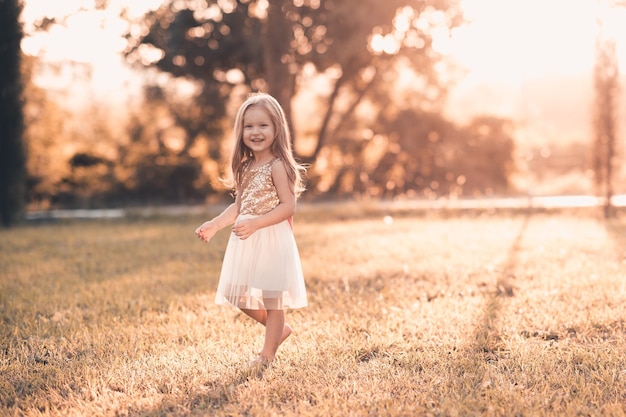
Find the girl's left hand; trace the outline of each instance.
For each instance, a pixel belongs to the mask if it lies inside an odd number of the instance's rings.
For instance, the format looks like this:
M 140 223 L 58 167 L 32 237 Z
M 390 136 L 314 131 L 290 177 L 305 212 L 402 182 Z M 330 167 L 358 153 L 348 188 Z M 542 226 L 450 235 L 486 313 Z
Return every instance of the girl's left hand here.
M 244 240 L 251 236 L 257 229 L 254 224 L 254 220 L 244 220 L 234 225 L 232 229 L 234 234 L 241 239 Z
M 203 241 L 208 243 L 213 236 L 218 232 L 218 228 L 213 221 L 207 221 L 195 230 L 195 234 Z

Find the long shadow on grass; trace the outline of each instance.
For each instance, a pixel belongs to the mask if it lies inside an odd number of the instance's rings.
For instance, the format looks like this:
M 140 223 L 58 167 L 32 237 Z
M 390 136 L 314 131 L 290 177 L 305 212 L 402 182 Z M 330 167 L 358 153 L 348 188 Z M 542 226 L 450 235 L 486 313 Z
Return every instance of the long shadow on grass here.
M 514 272 L 517 265 L 521 242 L 528 226 L 530 219 L 530 213 L 526 214 L 515 239 L 509 249 L 507 258 L 501 267 L 501 272 L 497 279 L 496 284 L 487 301 L 484 314 L 482 319 L 478 324 L 475 330 L 474 348 L 479 352 L 487 354 L 494 354 L 498 349 L 500 338 L 497 326 L 500 311 L 504 299 L 515 296 L 515 288 L 513 282 L 515 278 Z
M 496 362 L 508 354 L 501 344 L 501 338 L 499 330 L 499 319 L 502 308 L 507 299 L 515 296 L 514 273 L 517 266 L 521 243 L 529 223 L 531 214 L 527 213 L 520 227 L 516 237 L 508 251 L 508 255 L 501 267 L 501 271 L 497 279 L 495 287 L 489 294 L 482 318 L 478 321 L 474 331 L 474 336 L 460 352 L 455 363 L 451 364 L 452 370 L 463 377 L 458 379 L 460 386 L 455 387 L 456 393 L 460 398 L 478 398 L 481 394 L 481 387 L 485 386 L 486 380 L 489 370 L 488 364 Z
M 516 268 L 519 262 L 519 255 L 521 248 L 521 244 L 530 220 L 531 213 L 527 212 L 521 224 L 519 230 L 508 251 L 507 257 L 500 267 L 495 286 L 487 296 L 483 315 L 477 322 L 472 338 L 452 357 L 449 363 L 451 375 L 450 385 L 446 390 L 446 395 L 450 400 L 462 403 L 484 403 L 486 395 L 488 397 L 490 364 L 496 363 L 500 359 L 506 357 L 507 353 L 502 345 L 499 327 L 499 321 L 502 309 L 507 300 L 515 296 L 516 288 L 514 284 Z

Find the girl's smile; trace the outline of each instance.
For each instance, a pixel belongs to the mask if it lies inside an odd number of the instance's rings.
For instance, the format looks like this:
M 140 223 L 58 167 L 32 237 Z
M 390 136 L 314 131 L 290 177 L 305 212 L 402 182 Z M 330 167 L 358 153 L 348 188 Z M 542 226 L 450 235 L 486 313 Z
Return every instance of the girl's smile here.
M 256 159 L 267 155 L 265 153 L 271 153 L 271 148 L 274 142 L 276 133 L 274 125 L 267 111 L 261 107 L 257 106 L 252 106 L 246 111 L 243 122 L 243 140 L 245 145 L 253 151 Z

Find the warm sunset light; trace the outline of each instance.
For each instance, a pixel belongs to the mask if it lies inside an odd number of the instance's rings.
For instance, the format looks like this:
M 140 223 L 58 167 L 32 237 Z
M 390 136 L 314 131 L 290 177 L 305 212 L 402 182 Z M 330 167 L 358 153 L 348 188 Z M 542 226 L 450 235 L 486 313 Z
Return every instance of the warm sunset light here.
M 435 47 L 457 60 L 466 70 L 466 76 L 451 93 L 449 111 L 455 117 L 466 118 L 475 113 L 493 113 L 520 120 L 527 129 L 541 132 L 542 137 L 552 136 L 559 130 L 563 138 L 582 138 L 589 133 L 589 109 L 593 86 L 591 75 L 595 57 L 595 44 L 600 21 L 604 32 L 618 40 L 618 58 L 623 69 L 626 65 L 626 45 L 619 40 L 626 39 L 626 7 L 609 9 L 603 1 L 591 0 L 576 1 L 560 0 L 463 0 L 462 4 L 469 24 L 453 30 L 451 36 L 441 38 Z
M 466 69 L 466 75 L 451 97 L 451 114 L 464 117 L 473 111 L 493 111 L 510 116 L 519 116 L 519 90 L 528 79 L 546 76 L 568 76 L 588 74 L 593 65 L 595 36 L 598 30 L 598 18 L 602 21 L 607 32 L 618 38 L 626 39 L 626 8 L 607 10 L 602 1 L 594 0 L 569 1 L 565 0 L 462 0 L 462 6 L 468 20 L 467 24 L 448 33 L 444 28 L 439 29 L 434 44 L 435 49 L 450 56 Z M 130 76 L 118 54 L 126 46 L 121 34 L 126 30 L 126 23 L 118 16 L 122 10 L 129 16 L 137 17 L 146 11 L 159 5 L 161 0 L 136 2 L 123 0 L 110 1 L 107 10 L 77 13 L 83 3 L 79 0 L 56 2 L 41 0 L 27 0 L 22 14 L 28 32 L 32 27 L 32 23 L 43 16 L 58 17 L 68 16 L 64 25 L 55 26 L 47 33 L 38 33 L 26 38 L 23 43 L 24 52 L 41 56 L 48 60 L 56 61 L 65 59 L 93 64 L 93 82 L 96 90 L 104 93 L 123 84 Z M 374 33 L 370 44 L 374 52 L 392 54 L 397 52 L 399 45 L 393 34 Z M 507 99 L 495 99 L 488 94 L 483 103 L 476 101 L 489 86 L 503 89 Z M 407 18 L 403 11 L 394 22 L 397 31 L 406 30 Z M 626 45 L 620 45 L 619 60 L 626 64 Z M 147 57 L 159 58 L 161 53 L 148 51 Z M 473 104 L 471 110 L 467 105 L 470 100 Z
M 161 4 L 163 0 L 151 0 L 138 2 L 125 0 L 111 0 L 105 10 L 80 10 L 87 6 L 83 0 L 65 0 L 61 2 L 52 2 L 45 0 L 26 0 L 24 7 L 22 17 L 27 35 L 21 44 L 25 53 L 42 57 L 45 61 L 56 62 L 67 60 L 91 65 L 93 85 L 96 91 L 105 95 L 118 88 L 128 81 L 130 74 L 119 55 L 126 45 L 126 41 L 121 37 L 127 28 L 127 24 L 120 16 L 121 11 L 131 18 L 138 18 L 148 10 Z M 33 32 L 33 23 L 44 17 L 62 19 L 62 24 L 52 26 L 48 32 Z M 71 80 L 64 79 L 42 80 L 45 85 L 51 82 L 60 82 L 64 85 L 71 84 Z M 61 86 L 52 84 L 53 88 Z
M 0 339 L 0 416 L 231 416 L 626 416 L 626 0 L 0 0 Z
M 564 0 L 543 1 L 539 0 L 522 1 L 512 0 L 463 0 L 464 9 L 470 22 L 467 26 L 456 29 L 449 49 L 451 53 L 472 70 L 470 77 L 515 83 L 522 81 L 524 77 L 552 72 L 557 73 L 569 73 L 589 70 L 593 64 L 593 46 L 595 41 L 597 8 L 594 0 L 573 2 Z
M 77 136 L 39 150 L 43 156 L 55 151 L 63 157 L 48 164 L 58 170 L 56 176 L 40 171 L 41 184 L 54 191 L 53 184 L 81 183 L 89 190 L 88 177 L 111 178 L 118 193 L 136 185 L 132 176 L 138 154 L 164 165 L 170 163 L 202 178 L 190 182 L 192 192 L 223 192 L 219 180 L 227 156 L 230 115 L 238 99 L 251 90 L 285 92 L 281 101 L 290 101 L 288 118 L 295 131 L 294 148 L 298 157 L 309 160 L 316 191 L 428 199 L 509 192 L 586 194 L 594 187 L 588 154 L 593 139 L 594 67 L 597 63 L 597 34 L 616 41 L 615 61 L 626 65 L 626 7 L 609 5 L 608 0 L 458 0 L 464 19 L 453 4 L 426 1 L 423 10 L 408 5 L 394 9 L 376 2 L 377 13 L 359 15 L 346 7 L 327 13 L 337 2 L 293 1 L 293 15 L 270 7 L 266 1 L 250 2 L 188 0 L 172 0 L 170 7 L 159 8 L 166 0 L 141 1 L 113 0 L 102 3 L 85 0 L 70 0 L 54 5 L 46 0 L 26 0 L 22 16 L 24 24 L 23 52 L 37 58 L 31 81 L 49 91 L 60 107 L 76 116 L 62 124 Z M 479 152 L 488 153 L 501 140 L 499 167 L 501 189 L 493 188 L 494 172 L 483 175 L 479 185 L 472 182 L 472 165 L 463 161 L 467 145 L 475 152 L 474 134 L 486 140 Z M 544 189 L 543 170 L 552 165 L 551 157 L 562 158 L 573 172 L 561 187 Z M 617 120 L 626 120 L 625 90 L 620 90 L 613 111 Z M 272 38 L 267 36 L 269 15 L 287 21 Z M 80 113 L 97 106 L 104 129 Z M 128 156 L 125 170 L 112 167 L 118 153 Z M 447 138 L 447 131 L 461 131 L 471 137 Z M 154 173 L 141 173 L 140 178 L 162 178 Z M 163 167 L 165 178 L 179 178 Z M 135 142 L 137 156 L 125 148 Z M 103 131 L 111 135 L 108 140 L 98 140 Z M 186 158 L 199 165 L 196 173 Z M 161 152 L 175 154 L 170 162 Z M 143 103 L 153 108 L 143 115 Z

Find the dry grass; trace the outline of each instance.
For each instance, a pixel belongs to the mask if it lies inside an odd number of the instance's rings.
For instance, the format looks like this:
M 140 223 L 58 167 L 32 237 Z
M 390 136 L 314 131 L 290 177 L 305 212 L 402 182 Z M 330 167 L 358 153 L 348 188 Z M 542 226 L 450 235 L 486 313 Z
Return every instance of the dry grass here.
M 207 247 L 192 234 L 200 218 L 88 222 L 35 225 L 0 232 L 0 414 L 8 416 L 166 416 L 266 416 L 561 415 L 626 415 L 626 222 L 620 219 L 607 223 L 591 216 L 563 215 L 439 217 L 403 215 L 384 223 L 382 215 L 361 218 L 303 209 L 295 224 L 308 287 L 310 307 L 287 313 L 295 333 L 283 346 L 273 366 L 261 375 L 248 375 L 245 365 L 262 343 L 263 329 L 232 309 L 213 305 L 215 285 L 226 240 L 226 231 Z

